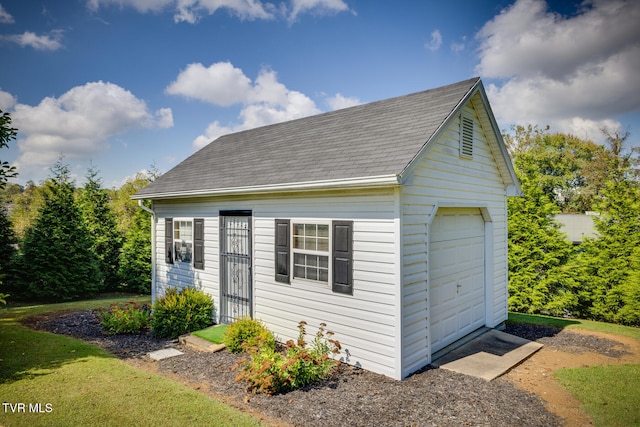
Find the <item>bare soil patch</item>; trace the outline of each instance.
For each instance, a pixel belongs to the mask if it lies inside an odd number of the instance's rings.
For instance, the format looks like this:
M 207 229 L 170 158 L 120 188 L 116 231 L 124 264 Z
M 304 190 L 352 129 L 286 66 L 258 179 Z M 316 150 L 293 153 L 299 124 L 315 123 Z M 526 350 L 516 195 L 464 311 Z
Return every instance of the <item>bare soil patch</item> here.
M 77 337 L 104 348 L 132 365 L 179 381 L 199 391 L 256 416 L 269 424 L 279 426 L 367 426 L 374 425 L 397 426 L 531 426 L 590 425 L 591 421 L 579 408 L 580 404 L 556 382 L 551 373 L 562 367 L 617 363 L 640 363 L 640 346 L 635 340 L 601 334 L 567 331 L 531 325 L 508 325 L 506 332 L 543 343 L 545 347 L 506 375 L 491 382 L 443 370 L 427 367 L 401 382 L 347 365 L 338 366 L 326 381 L 292 392 L 271 396 L 248 393 L 244 383 L 237 383 L 232 367 L 240 357 L 226 352 L 204 353 L 181 347 L 177 341 L 155 339 L 148 332 L 132 335 L 104 336 L 93 311 L 89 311 L 28 318 L 24 323 L 33 328 Z M 154 362 L 146 356 L 147 352 L 167 347 L 179 348 L 185 355 Z
M 538 334 L 524 338 L 535 340 L 546 345 L 541 350 L 505 375 L 504 378 L 512 382 L 520 389 L 534 393 L 543 399 L 548 410 L 564 419 L 564 425 L 568 427 L 580 427 L 593 425 L 592 421 L 581 408 L 581 403 L 572 396 L 567 390 L 563 388 L 553 376 L 554 372 L 562 368 L 568 368 L 615 364 L 640 364 L 640 343 L 636 340 L 622 336 L 575 329 L 570 332 L 564 331 L 553 334 L 553 328 L 545 328 L 552 330 L 546 334 L 540 330 Z

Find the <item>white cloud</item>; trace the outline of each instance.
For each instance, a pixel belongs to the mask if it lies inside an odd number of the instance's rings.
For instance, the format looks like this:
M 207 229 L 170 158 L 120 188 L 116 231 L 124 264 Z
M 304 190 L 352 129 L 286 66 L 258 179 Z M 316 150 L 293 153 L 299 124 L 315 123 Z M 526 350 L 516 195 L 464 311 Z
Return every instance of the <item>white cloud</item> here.
M 460 52 L 464 50 L 466 46 L 466 36 L 463 36 L 460 42 L 452 42 L 451 45 L 451 50 L 454 52 Z
M 38 35 L 32 32 L 27 31 L 22 34 L 6 35 L 0 35 L 0 41 L 5 41 L 17 44 L 22 47 L 31 47 L 37 50 L 50 50 L 52 51 L 60 49 L 62 45 L 61 41 L 62 37 L 62 30 L 56 30 L 47 35 Z
M 439 30 L 437 29 L 431 33 L 431 38 L 429 42 L 425 43 L 425 48 L 429 49 L 427 50 L 435 51 L 439 49 L 442 43 L 442 36 Z
M 289 22 L 295 22 L 300 14 L 305 13 L 312 13 L 318 15 L 334 14 L 349 11 L 348 5 L 342 0 L 291 0 L 291 11 L 288 17 Z
M 113 5 L 122 7 L 127 6 L 133 8 L 141 13 L 155 12 L 159 12 L 169 8 L 174 9 L 174 22 L 187 22 L 193 24 L 199 20 L 201 14 L 204 13 L 211 15 L 221 9 L 226 9 L 231 13 L 236 15 L 242 20 L 271 19 L 275 16 L 269 11 L 274 7 L 269 3 L 263 4 L 258 0 L 87 0 L 87 5 L 89 9 L 95 12 L 102 6 L 106 7 Z
M 231 13 L 236 15 L 242 20 L 250 20 L 263 19 L 268 20 L 274 18 L 274 7 L 269 3 L 264 4 L 257 0 L 178 0 L 176 7 L 177 11 L 174 17 L 175 22 L 180 22 L 184 21 L 192 24 L 197 22 L 202 11 L 211 15 L 220 9 L 226 9 Z
M 7 92 L 0 90 L 0 110 L 2 110 L 6 112 L 13 107 L 16 103 L 16 99 L 14 96 Z
M 39 175 L 51 165 L 62 152 L 69 159 L 87 159 L 109 147 L 108 139 L 112 136 L 137 128 L 170 127 L 173 123 L 171 109 L 160 109 L 153 115 L 148 109 L 145 102 L 137 98 L 130 92 L 115 84 L 98 81 L 75 87 L 58 98 L 48 97 L 35 106 L 17 104 L 12 114 L 13 123 L 20 131 L 18 146 L 20 154 L 15 164 L 21 172 Z
M 6 11 L 0 3 L 0 23 L 6 24 L 10 24 L 15 22 L 13 16 Z
M 176 80 L 167 87 L 165 93 L 182 96 L 222 106 L 228 106 L 245 101 L 251 88 L 251 80 L 246 77 L 241 69 L 235 68 L 230 62 L 221 62 L 213 64 L 207 68 L 199 63 L 189 64 L 185 70 L 181 71 Z
M 353 106 L 360 105 L 362 102 L 358 98 L 354 97 L 346 97 L 339 93 L 336 94 L 336 95 L 327 99 L 327 103 L 332 110 L 336 110 L 346 108 Z
M 156 126 L 163 129 L 170 128 L 174 126 L 172 111 L 170 108 L 162 108 L 157 110 L 155 114 L 156 118 L 157 118 L 156 122 Z
M 554 130 L 595 137 L 594 130 L 603 125 L 614 125 L 613 116 L 639 110 L 640 106 L 640 79 L 636 76 L 640 65 L 640 31 L 636 28 L 640 18 L 640 2 L 617 0 L 595 0 L 582 6 L 574 16 L 562 16 L 547 10 L 547 4 L 542 0 L 519 0 L 484 25 L 477 35 L 480 42 L 480 62 L 476 69 L 480 76 L 505 80 L 503 84 L 489 85 L 487 92 L 499 121 L 506 123 L 552 125 Z
M 174 22 L 185 22 L 193 24 L 197 23 L 203 14 L 211 15 L 220 10 L 225 10 L 243 20 L 269 20 L 284 16 L 291 23 L 296 21 L 301 14 L 308 13 L 319 15 L 335 14 L 340 12 L 349 11 L 347 4 L 342 0 L 289 0 L 289 5 L 283 2 L 276 5 L 270 2 L 257 0 L 87 0 L 87 7 L 95 12 L 102 6 L 110 6 L 131 7 L 141 13 L 158 12 L 168 9 L 174 9 Z
M 300 92 L 289 89 L 277 80 L 277 74 L 272 70 L 262 69 L 253 83 L 241 69 L 234 67 L 230 62 L 219 62 L 206 67 L 201 64 L 190 64 L 166 89 L 167 93 L 206 102 L 217 106 L 228 107 L 234 105 L 242 105 L 239 115 L 240 123 L 225 126 L 214 120 L 207 128 L 204 134 L 197 137 L 192 143 L 196 148 L 200 148 L 220 136 L 229 133 L 316 114 L 320 112 L 313 100 Z
M 205 131 L 204 134 L 200 135 L 193 141 L 193 145 L 196 149 L 200 149 L 219 137 L 224 135 L 229 134 L 242 129 L 241 125 L 234 127 L 227 127 L 220 125 L 219 121 L 211 122 Z
M 133 8 L 139 12 L 143 13 L 152 12 L 158 12 L 166 7 L 175 3 L 175 0 L 87 0 L 87 7 L 93 11 L 97 11 L 102 6 L 116 5 L 121 7 L 128 6 Z

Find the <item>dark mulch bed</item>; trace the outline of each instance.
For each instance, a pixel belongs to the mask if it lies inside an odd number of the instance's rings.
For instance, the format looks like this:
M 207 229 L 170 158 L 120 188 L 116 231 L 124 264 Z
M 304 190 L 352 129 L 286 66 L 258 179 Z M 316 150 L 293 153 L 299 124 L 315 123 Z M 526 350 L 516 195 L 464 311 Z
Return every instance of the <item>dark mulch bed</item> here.
M 121 358 L 143 358 L 150 351 L 168 347 L 180 348 L 184 355 L 155 362 L 158 371 L 197 385 L 223 401 L 250 412 L 260 414 L 279 423 L 300 426 L 412 426 L 551 426 L 562 425 L 562 420 L 547 411 L 538 397 L 520 390 L 507 380 L 499 378 L 491 382 L 439 369 L 426 368 L 401 381 L 345 365 L 336 368 L 331 377 L 320 383 L 288 393 L 271 396 L 247 393 L 246 384 L 237 382 L 231 368 L 240 357 L 223 351 L 216 353 L 204 353 L 180 347 L 177 341 L 156 339 L 147 332 L 134 335 L 104 336 L 94 313 L 88 310 L 60 315 L 35 317 L 24 322 L 33 328 L 76 337 L 100 346 Z M 621 343 L 589 335 L 579 334 L 542 326 L 509 324 L 505 332 L 540 342 L 546 346 L 574 352 L 593 351 L 615 357 L 624 353 L 613 348 Z

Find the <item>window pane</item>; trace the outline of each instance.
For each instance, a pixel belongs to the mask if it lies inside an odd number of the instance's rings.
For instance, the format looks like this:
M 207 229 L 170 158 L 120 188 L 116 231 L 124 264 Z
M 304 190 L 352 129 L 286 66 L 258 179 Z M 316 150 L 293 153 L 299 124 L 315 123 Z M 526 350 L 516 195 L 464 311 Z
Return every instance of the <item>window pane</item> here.
M 328 252 L 329 250 L 329 240 L 327 239 L 319 238 L 317 242 L 317 250 L 320 251 Z
M 307 272 L 307 279 L 313 280 L 317 280 L 318 278 L 317 269 L 313 267 L 307 267 L 306 274 Z
M 174 221 L 174 239 L 179 239 L 180 237 L 180 225 L 179 221 Z
M 192 244 L 184 241 L 180 241 L 175 243 L 175 257 L 176 261 L 190 262 L 192 257 Z
M 189 221 L 180 221 L 180 238 L 184 240 L 192 240 L 192 223 Z
M 318 280 L 325 282 L 328 282 L 328 270 L 324 269 L 320 269 L 319 272 L 319 276 Z
M 303 249 L 310 250 L 316 250 L 316 239 L 307 237 L 306 239 L 305 237 L 305 248 Z
M 308 236 L 315 236 L 316 234 L 316 225 L 314 224 L 306 224 L 305 227 L 305 235 Z
M 318 236 L 321 237 L 329 237 L 329 227 L 330 226 L 326 225 L 319 224 L 317 227 L 318 232 L 317 233 Z
M 293 247 L 299 249 L 303 249 L 304 247 L 304 237 L 294 236 L 293 243 Z
M 294 253 L 294 264 L 299 265 L 304 265 L 305 263 L 305 256 L 304 254 Z
M 294 234 L 297 235 L 303 236 L 304 234 L 304 224 L 294 224 Z
M 318 265 L 323 268 L 327 268 L 328 270 L 328 257 L 324 256 L 318 256 Z
M 310 266 L 316 267 L 317 265 L 318 258 L 317 256 L 309 255 L 307 257 L 307 265 Z

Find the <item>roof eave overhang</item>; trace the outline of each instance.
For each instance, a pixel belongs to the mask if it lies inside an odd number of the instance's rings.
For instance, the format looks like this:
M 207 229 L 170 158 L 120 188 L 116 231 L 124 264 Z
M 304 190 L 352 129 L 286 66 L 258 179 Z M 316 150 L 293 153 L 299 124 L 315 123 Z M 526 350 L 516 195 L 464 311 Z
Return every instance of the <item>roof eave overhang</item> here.
M 253 186 L 207 189 L 187 191 L 162 192 L 147 194 L 136 194 L 130 197 L 133 199 L 144 199 L 148 200 L 193 198 L 248 195 L 300 192 L 307 191 L 319 191 L 387 187 L 401 185 L 400 177 L 395 174 L 377 176 L 329 180 L 288 183 Z

